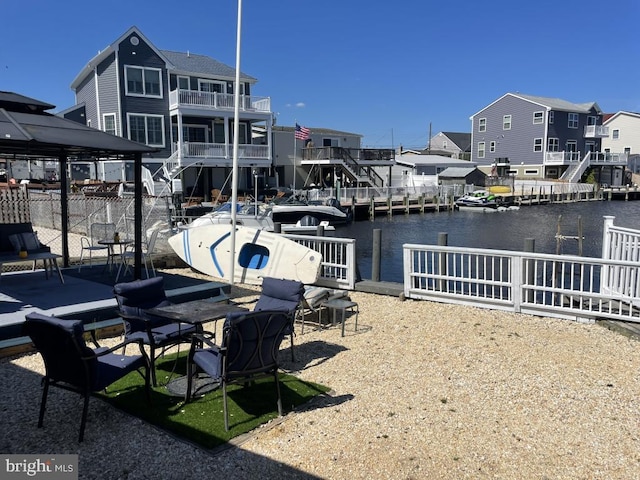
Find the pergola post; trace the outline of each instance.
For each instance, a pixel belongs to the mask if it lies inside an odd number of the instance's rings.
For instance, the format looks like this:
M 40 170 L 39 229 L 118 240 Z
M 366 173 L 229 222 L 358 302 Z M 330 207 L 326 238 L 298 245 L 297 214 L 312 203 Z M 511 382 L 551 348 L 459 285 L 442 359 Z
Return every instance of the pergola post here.
M 134 253 L 134 266 L 133 273 L 134 279 L 141 279 L 142 253 L 142 237 L 143 215 L 142 207 L 143 203 L 142 198 L 143 193 L 142 176 L 142 154 L 138 151 L 134 156 Z
M 62 248 L 63 264 L 64 268 L 69 268 L 69 253 L 68 230 L 68 183 L 68 179 L 66 174 L 67 170 L 67 155 L 63 151 L 59 156 L 60 179 L 61 199 L 61 234 Z

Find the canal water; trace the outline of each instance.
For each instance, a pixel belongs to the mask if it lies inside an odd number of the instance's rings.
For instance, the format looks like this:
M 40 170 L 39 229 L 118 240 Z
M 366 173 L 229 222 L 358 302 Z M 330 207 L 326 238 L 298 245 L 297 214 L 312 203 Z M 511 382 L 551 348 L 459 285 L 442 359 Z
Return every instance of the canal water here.
M 439 233 L 447 233 L 449 246 L 523 251 L 526 239 L 534 239 L 536 252 L 555 254 L 557 247 L 556 235 L 560 216 L 560 233 L 565 236 L 577 236 L 579 222 L 581 218 L 584 239 L 583 244 L 583 256 L 601 257 L 604 216 L 615 216 L 614 225 L 640 229 L 640 201 L 594 201 L 587 202 L 523 206 L 518 210 L 489 213 L 462 211 L 401 214 L 390 217 L 384 216 L 376 217 L 374 221 L 359 221 L 336 228 L 336 236 L 356 239 L 356 254 L 359 271 L 363 279 L 371 279 L 373 229 L 381 229 L 381 252 L 380 281 L 402 282 L 402 245 L 406 243 L 437 245 Z M 560 242 L 560 253 L 578 255 L 578 243 L 574 238 Z

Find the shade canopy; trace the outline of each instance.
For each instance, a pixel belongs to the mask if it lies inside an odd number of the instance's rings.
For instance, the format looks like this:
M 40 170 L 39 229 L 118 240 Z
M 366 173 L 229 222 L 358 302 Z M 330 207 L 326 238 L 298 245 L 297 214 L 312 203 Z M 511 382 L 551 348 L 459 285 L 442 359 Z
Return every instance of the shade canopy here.
M 13 157 L 56 160 L 60 162 L 62 230 L 62 247 L 65 267 L 69 265 L 68 240 L 68 179 L 64 173 L 68 162 L 93 160 L 102 161 L 117 159 L 127 159 L 134 160 L 134 188 L 135 192 L 134 215 L 134 236 L 135 254 L 134 277 L 139 279 L 141 274 L 142 214 L 142 154 L 158 151 L 148 146 L 122 138 L 46 112 L 56 106 L 12 92 L 0 91 L 0 157 Z

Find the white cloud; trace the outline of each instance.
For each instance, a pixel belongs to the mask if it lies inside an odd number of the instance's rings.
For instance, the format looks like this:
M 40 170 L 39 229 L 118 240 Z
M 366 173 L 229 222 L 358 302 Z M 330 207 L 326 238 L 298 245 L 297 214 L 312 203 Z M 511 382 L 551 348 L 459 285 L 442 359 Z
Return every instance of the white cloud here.
M 295 104 L 297 108 L 302 108 L 306 107 L 305 103 L 303 102 L 299 102 Z

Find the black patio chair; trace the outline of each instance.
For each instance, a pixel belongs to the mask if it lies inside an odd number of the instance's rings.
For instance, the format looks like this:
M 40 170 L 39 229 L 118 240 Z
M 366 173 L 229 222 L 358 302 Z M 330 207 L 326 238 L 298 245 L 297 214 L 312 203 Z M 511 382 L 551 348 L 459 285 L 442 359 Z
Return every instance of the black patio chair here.
M 278 372 L 279 367 L 278 356 L 281 342 L 290 323 L 290 319 L 286 312 L 265 310 L 246 313 L 232 313 L 228 314 L 223 327 L 223 337 L 219 346 L 212 342 L 211 335 L 194 335 L 188 358 L 187 377 L 187 390 L 184 401 L 188 403 L 196 392 L 192 392 L 193 379 L 199 368 L 221 386 L 223 394 L 223 405 L 225 420 L 225 431 L 229 430 L 227 399 L 227 385 L 238 383 L 248 384 L 253 379 L 273 375 L 276 391 L 278 414 L 283 415 Z M 199 347 L 204 343 L 208 348 Z
M 278 279 L 271 277 L 263 277 L 261 293 L 255 306 L 253 311 L 269 310 L 286 312 L 290 321 L 289 326 L 284 330 L 284 335 L 290 335 L 291 341 L 291 355 L 292 361 L 295 360 L 294 355 L 294 334 L 295 336 L 294 324 L 296 313 L 304 298 L 305 288 L 304 284 L 298 281 L 282 279 Z
M 164 278 L 160 276 L 147 279 L 135 280 L 131 282 L 119 283 L 114 286 L 114 294 L 118 304 L 119 312 L 125 323 L 125 339 L 139 339 L 149 347 L 149 354 L 151 365 L 151 377 L 153 386 L 157 386 L 155 363 L 157 357 L 163 354 L 166 349 L 184 343 L 190 343 L 192 334 L 196 332 L 196 327 L 191 324 L 176 321 L 151 314 L 147 310 L 152 308 L 166 306 L 173 304 L 167 298 L 164 288 Z M 156 355 L 157 349 L 160 349 L 160 354 Z
M 91 349 L 85 344 L 83 324 L 81 320 L 66 320 L 34 312 L 26 315 L 26 320 L 23 327 L 25 334 L 30 337 L 37 350 L 42 356 L 45 366 L 45 374 L 43 380 L 43 390 L 38 423 L 38 427 L 42 428 L 49 386 L 55 386 L 82 394 L 84 399 L 79 438 L 79 442 L 83 441 L 90 395 L 103 390 L 117 380 L 133 371 L 144 369 L 145 386 L 147 401 L 150 402 L 149 386 L 150 382 L 150 363 L 140 340 L 129 340 L 110 348 Z M 138 343 L 141 354 L 129 356 L 112 353 L 129 343 Z

